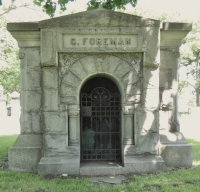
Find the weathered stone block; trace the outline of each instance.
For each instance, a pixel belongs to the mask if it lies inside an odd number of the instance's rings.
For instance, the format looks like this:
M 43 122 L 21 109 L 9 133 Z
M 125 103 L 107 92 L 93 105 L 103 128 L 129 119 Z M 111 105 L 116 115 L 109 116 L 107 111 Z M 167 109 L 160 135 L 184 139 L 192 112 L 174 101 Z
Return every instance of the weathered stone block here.
M 55 134 L 57 135 L 53 134 L 55 135 L 45 135 L 44 138 L 44 152 L 45 156 L 59 156 L 57 155 L 61 156 L 65 154 L 66 153 L 66 149 L 67 143 L 66 144 L 67 138 L 68 136 L 65 134 Z
M 146 108 L 148 108 L 157 109 L 159 105 L 159 89 L 143 89 L 142 97 L 141 101 L 143 106 Z
M 175 48 L 161 48 L 160 55 L 160 61 L 161 59 L 160 67 L 169 68 L 173 68 L 177 69 L 178 67 L 177 63 L 177 59 L 179 55 L 179 50 L 178 50 Z
M 76 157 L 43 157 L 40 161 L 38 165 L 38 172 L 40 175 L 55 174 L 62 174 L 66 173 L 70 175 L 78 175 L 79 173 L 80 164 L 80 160 L 78 156 Z
M 26 172 L 37 172 L 38 170 L 38 164 L 40 160 L 41 156 L 42 139 L 41 135 L 34 135 L 28 134 L 30 135 L 19 135 L 16 141 L 12 147 L 10 148 L 9 149 L 8 154 L 9 164 L 9 168 L 10 170 Z
M 135 130 L 134 130 L 136 134 L 144 134 L 150 132 L 154 133 L 158 133 L 159 132 L 158 127 L 159 120 L 158 111 L 150 111 L 138 109 L 136 110 L 135 119 Z
M 56 89 L 44 89 L 43 92 L 43 110 L 46 111 L 54 111 L 58 110 L 58 90 Z
M 41 120 L 42 116 L 41 118 L 41 112 L 36 112 L 38 113 L 34 112 L 31 112 L 31 127 L 32 133 L 42 133 L 43 131 L 41 125 Z
M 55 37 L 54 30 L 48 29 L 42 29 L 41 35 L 42 37 L 42 41 L 41 54 L 42 54 L 41 56 L 42 66 L 57 66 L 56 57 L 56 53 L 54 49 L 55 43 L 54 44 L 54 39 L 56 39 Z
M 68 104 L 76 104 L 77 98 L 76 96 L 62 96 L 60 97 L 61 103 Z
M 173 88 L 173 84 L 175 80 L 176 82 L 176 70 L 171 68 L 160 68 L 159 81 L 159 87 L 162 88 L 169 89 Z
M 25 87 L 24 85 L 23 90 L 36 90 L 41 89 L 41 78 L 42 80 L 41 73 L 41 69 L 39 68 L 37 69 L 28 70 L 26 71 L 27 81 L 25 83 Z
M 135 134 L 135 138 L 136 152 L 138 154 L 143 154 L 147 153 L 154 154 L 158 154 L 159 144 L 159 133 L 150 132 L 149 130 L 149 132 L 140 134 Z
M 81 79 L 73 74 L 73 73 L 69 71 L 69 72 L 64 75 L 62 79 L 61 83 L 70 84 L 77 87 L 80 83 L 81 81 Z
M 159 68 L 148 67 L 144 67 L 143 70 L 143 88 L 159 88 Z
M 61 133 L 68 134 L 67 130 L 66 129 L 66 113 L 64 112 L 45 112 L 43 113 L 44 119 L 43 118 L 44 126 L 43 124 L 44 128 L 44 131 L 50 133 Z
M 77 91 L 77 86 L 68 85 L 64 83 L 62 83 L 61 86 L 61 95 L 65 95 L 70 96 L 77 95 L 77 93 L 78 89 Z
M 58 71 L 56 67 L 43 67 L 42 70 L 42 77 L 43 87 L 47 89 L 57 89 L 58 87 Z
M 41 68 L 41 59 L 40 52 L 40 48 L 26 48 L 25 50 L 27 58 L 27 69 L 36 69 Z
M 31 117 L 31 112 L 24 112 L 22 111 L 20 118 L 20 123 L 21 133 L 23 134 L 27 133 L 31 133 L 32 120 Z
M 145 28 L 144 33 L 144 37 L 146 44 L 146 55 L 144 63 L 145 66 L 155 66 L 155 67 L 159 65 L 160 61 L 160 53 L 159 46 L 160 42 L 159 39 L 160 35 L 159 26 L 160 28 L 159 23 L 155 23 L 154 26 L 148 26 L 148 23 L 147 26 Z
M 123 172 L 130 173 L 157 173 L 165 171 L 166 165 L 165 167 L 165 163 L 162 158 L 162 157 L 155 155 L 139 155 L 137 156 L 127 156 L 124 158 L 124 162 L 125 168 L 124 166 L 125 171 Z
M 160 154 L 163 159 L 165 162 L 167 167 L 176 167 L 174 168 L 181 167 L 192 167 L 192 146 L 188 144 L 184 144 L 170 143 L 172 144 L 168 144 L 160 145 L 159 150 L 160 150 Z
M 34 91 L 21 91 L 20 100 L 21 107 L 24 112 L 35 111 L 39 111 L 41 108 L 41 101 L 42 95 L 41 90 L 36 90 Z
M 38 172 L 38 164 L 41 158 L 41 147 L 20 147 L 22 148 L 10 147 L 9 150 L 8 157 L 9 155 L 9 170 L 24 172 Z

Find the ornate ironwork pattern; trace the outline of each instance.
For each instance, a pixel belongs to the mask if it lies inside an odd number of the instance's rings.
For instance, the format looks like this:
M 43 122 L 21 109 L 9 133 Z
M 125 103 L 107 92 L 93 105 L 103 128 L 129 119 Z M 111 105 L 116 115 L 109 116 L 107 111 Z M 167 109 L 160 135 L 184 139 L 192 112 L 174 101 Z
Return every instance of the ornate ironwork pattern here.
M 106 88 L 102 87 L 97 87 L 90 93 L 81 93 L 81 141 L 82 145 L 81 152 L 81 161 L 94 160 L 106 160 L 117 161 L 121 160 L 121 148 L 120 135 L 121 131 L 120 126 L 120 93 L 110 93 Z

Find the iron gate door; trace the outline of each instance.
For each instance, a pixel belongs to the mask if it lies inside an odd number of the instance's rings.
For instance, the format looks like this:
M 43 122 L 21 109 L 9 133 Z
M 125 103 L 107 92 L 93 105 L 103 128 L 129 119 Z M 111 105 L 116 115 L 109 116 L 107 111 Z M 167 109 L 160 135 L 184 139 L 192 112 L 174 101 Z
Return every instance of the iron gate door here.
M 121 161 L 121 136 L 120 138 L 121 133 L 120 110 L 121 109 L 120 104 L 120 94 L 116 92 L 113 93 L 108 91 L 105 87 L 97 87 L 90 93 L 81 93 L 81 145 L 82 143 L 81 152 L 81 161 L 94 160 L 103 161 L 107 160 L 116 161 Z

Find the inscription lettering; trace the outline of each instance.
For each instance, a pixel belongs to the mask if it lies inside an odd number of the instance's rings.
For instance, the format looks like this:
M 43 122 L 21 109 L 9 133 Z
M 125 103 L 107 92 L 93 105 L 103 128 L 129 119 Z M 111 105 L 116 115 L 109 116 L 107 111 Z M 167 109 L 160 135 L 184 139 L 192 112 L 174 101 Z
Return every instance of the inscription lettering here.
M 83 38 L 82 41 L 82 45 L 99 45 L 97 46 L 102 45 L 113 45 L 111 46 L 116 45 L 131 45 L 131 38 Z M 70 38 L 70 44 L 74 46 L 75 45 L 79 45 L 79 41 L 75 38 Z
M 74 38 L 70 38 L 70 44 L 72 45 L 76 45 L 76 39 Z
M 63 48 L 82 49 L 92 49 L 92 51 L 96 49 L 104 49 L 108 50 L 113 49 L 120 49 L 125 50 L 133 48 L 136 48 L 138 45 L 138 35 L 136 34 L 132 34 L 126 35 L 128 34 L 124 34 L 116 35 L 118 34 L 113 35 L 107 34 L 109 35 L 102 34 L 104 35 L 100 34 L 96 35 L 97 34 L 84 34 L 80 35 L 76 34 L 63 34 Z
M 95 43 L 95 39 L 94 38 L 90 38 L 89 41 L 90 45 L 94 45 Z
M 112 39 L 114 38 L 110 38 L 110 44 L 112 45 L 116 45 L 117 43 L 117 38 Z

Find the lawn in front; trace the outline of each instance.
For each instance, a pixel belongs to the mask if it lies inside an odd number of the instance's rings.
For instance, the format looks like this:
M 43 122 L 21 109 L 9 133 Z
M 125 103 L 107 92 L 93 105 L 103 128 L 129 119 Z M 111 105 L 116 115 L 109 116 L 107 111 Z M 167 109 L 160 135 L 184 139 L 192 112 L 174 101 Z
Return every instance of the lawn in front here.
M 68 177 L 64 178 L 59 175 L 54 177 L 40 176 L 38 174 L 28 173 L 23 173 L 6 170 L 7 164 L 7 150 L 14 142 L 17 136 L 15 135 L 13 136 L 0 136 L 0 192 L 89 192 L 145 192 L 155 191 L 172 192 L 195 192 L 200 191 L 200 143 L 194 140 L 188 139 L 188 141 L 193 147 L 193 167 L 186 169 L 187 168 L 178 169 L 163 173 L 157 174 L 152 174 L 132 175 L 128 177 L 126 181 L 122 184 L 111 185 L 107 184 L 94 184 L 89 182 L 86 177 Z

